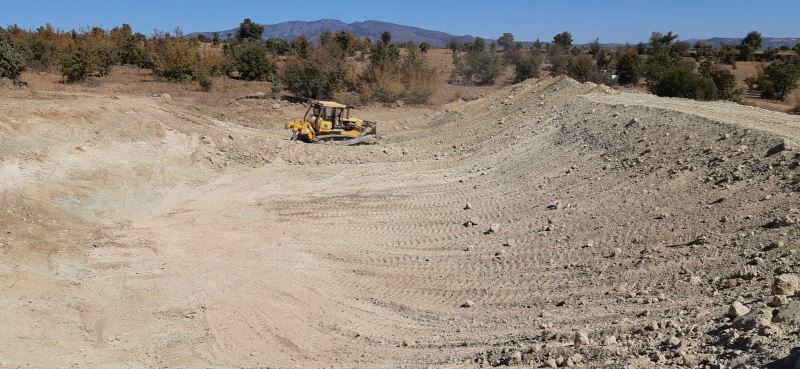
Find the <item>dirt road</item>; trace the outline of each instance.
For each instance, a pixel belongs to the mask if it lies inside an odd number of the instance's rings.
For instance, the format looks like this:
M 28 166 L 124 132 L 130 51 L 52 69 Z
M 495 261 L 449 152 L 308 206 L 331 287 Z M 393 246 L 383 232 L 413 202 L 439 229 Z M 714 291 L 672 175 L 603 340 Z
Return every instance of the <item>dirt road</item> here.
M 792 360 L 800 318 L 744 328 L 726 313 L 737 299 L 754 311 L 768 307 L 774 276 L 800 272 L 798 233 L 798 118 L 731 104 L 703 103 L 614 92 L 604 87 L 558 79 L 526 82 L 470 103 L 456 102 L 430 115 L 385 123 L 381 145 L 344 148 L 288 142 L 284 131 L 247 128 L 219 121 L 154 98 L 48 94 L 32 98 L 0 98 L 0 168 L 4 206 L 0 298 L 0 367 L 216 368 L 295 367 L 476 367 L 480 365 L 511 365 L 634 368 L 715 365 L 781 365 Z M 775 310 L 789 311 L 798 298 L 790 295 Z

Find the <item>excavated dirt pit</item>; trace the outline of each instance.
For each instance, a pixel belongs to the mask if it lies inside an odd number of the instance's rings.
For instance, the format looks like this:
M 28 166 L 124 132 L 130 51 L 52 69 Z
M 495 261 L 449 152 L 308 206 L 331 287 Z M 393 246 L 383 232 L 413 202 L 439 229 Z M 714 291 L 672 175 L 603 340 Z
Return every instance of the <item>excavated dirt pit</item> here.
M 34 97 L 0 98 L 0 307 L 0 367 L 211 368 L 313 367 L 360 368 L 516 366 L 606 368 L 702 367 L 709 368 L 759 367 L 794 368 L 800 346 L 800 297 L 792 289 L 800 269 L 800 150 L 800 118 L 729 103 L 705 103 L 625 93 L 565 78 L 521 83 L 476 101 L 455 103 L 401 125 L 383 125 L 384 141 L 374 146 L 344 147 L 295 143 L 280 129 L 254 129 L 216 120 L 154 98 L 40 93 Z

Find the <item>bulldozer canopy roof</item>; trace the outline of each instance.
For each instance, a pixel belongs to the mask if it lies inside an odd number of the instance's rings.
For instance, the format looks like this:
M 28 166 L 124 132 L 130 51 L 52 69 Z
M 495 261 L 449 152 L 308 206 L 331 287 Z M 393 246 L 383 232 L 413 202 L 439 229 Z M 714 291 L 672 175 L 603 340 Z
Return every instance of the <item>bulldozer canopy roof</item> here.
M 318 101 L 314 103 L 325 107 L 340 108 L 344 108 L 348 107 L 346 105 L 331 101 Z

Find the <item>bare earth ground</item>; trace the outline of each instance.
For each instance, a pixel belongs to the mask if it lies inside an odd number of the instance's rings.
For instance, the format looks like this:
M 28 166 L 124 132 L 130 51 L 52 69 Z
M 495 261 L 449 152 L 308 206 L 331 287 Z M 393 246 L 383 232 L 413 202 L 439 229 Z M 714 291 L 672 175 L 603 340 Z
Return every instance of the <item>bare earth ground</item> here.
M 529 81 L 493 92 L 475 101 L 433 107 L 365 110 L 361 115 L 379 114 L 384 138 L 378 145 L 347 148 L 289 142 L 279 123 L 245 124 L 248 115 L 272 108 L 261 101 L 235 109 L 235 120 L 189 107 L 179 97 L 168 99 L 140 94 L 12 91 L 0 98 L 0 307 L 0 367 L 207 368 L 313 367 L 354 368 L 452 368 L 507 365 L 607 368 L 700 367 L 713 368 L 752 367 L 795 368 L 800 330 L 800 296 L 794 296 L 792 275 L 800 274 L 799 117 L 724 102 L 706 103 L 621 92 L 560 78 Z M 727 315 L 733 301 L 740 301 L 751 313 Z M 303 108 L 287 105 L 272 110 L 289 116 Z

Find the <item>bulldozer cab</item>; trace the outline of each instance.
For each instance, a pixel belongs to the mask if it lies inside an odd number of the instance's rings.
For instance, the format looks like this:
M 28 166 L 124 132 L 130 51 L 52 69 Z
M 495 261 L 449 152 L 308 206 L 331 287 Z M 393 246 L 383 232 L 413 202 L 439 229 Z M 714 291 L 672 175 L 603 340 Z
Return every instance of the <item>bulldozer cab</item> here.
M 304 116 L 305 121 L 313 122 L 317 131 L 335 129 L 347 129 L 346 124 L 350 117 L 350 107 L 345 105 L 326 101 L 320 101 L 311 105 Z

